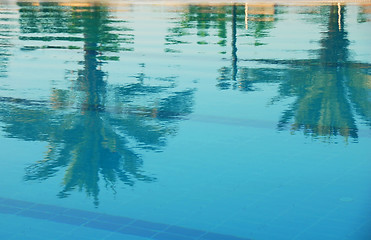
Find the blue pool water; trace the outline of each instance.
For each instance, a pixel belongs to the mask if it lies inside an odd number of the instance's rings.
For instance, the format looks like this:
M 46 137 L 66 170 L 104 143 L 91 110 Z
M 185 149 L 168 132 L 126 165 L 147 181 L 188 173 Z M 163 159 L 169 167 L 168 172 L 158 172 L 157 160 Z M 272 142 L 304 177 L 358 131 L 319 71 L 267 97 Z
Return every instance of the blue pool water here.
M 41 2 L 37 1 L 0 2 L 0 239 L 63 239 L 248 240 L 294 239 L 299 240 L 364 240 L 371 239 L 371 33 L 371 5 L 341 4 L 320 5 L 248 4 L 215 5 L 195 4 L 157 4 L 114 1 L 101 3 L 70 1 Z

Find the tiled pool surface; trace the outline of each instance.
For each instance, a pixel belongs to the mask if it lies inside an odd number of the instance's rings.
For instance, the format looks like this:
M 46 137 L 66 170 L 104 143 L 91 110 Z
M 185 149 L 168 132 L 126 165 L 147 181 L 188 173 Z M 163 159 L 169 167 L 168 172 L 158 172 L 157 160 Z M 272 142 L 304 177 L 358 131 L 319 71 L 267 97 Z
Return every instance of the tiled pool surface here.
M 245 239 L 232 236 L 181 227 L 135 219 L 92 212 L 55 206 L 51 205 L 40 204 L 10 199 L 1 199 L 0 213 L 15 215 L 19 217 L 26 217 L 36 219 L 49 220 L 35 235 L 40 235 L 40 231 L 43 231 L 50 222 L 61 223 L 79 227 L 78 231 L 84 228 L 93 228 L 93 229 L 109 231 L 104 237 L 111 239 L 113 235 L 121 234 L 135 236 L 140 238 L 164 240 L 175 239 L 183 240 L 192 239 L 214 239 L 237 240 Z M 40 239 L 54 238 L 56 235 L 48 236 L 42 235 Z M 83 236 L 80 232 L 78 237 L 90 238 L 95 235 Z M 14 236 L 19 233 L 13 232 Z M 4 234 L 11 235 L 9 232 Z M 17 219 L 17 222 L 22 220 Z M 116 238 L 121 236 L 114 236 Z M 131 236 L 124 236 L 126 238 Z M 25 237 L 21 235 L 20 237 Z
M 63 1 L 46 2 L 30 1 L 0 2 L 0 239 L 109 239 L 208 240 L 333 239 L 364 240 L 371 239 L 371 129 L 371 13 L 370 5 L 365 4 L 274 4 L 240 3 L 224 5 L 115 2 Z

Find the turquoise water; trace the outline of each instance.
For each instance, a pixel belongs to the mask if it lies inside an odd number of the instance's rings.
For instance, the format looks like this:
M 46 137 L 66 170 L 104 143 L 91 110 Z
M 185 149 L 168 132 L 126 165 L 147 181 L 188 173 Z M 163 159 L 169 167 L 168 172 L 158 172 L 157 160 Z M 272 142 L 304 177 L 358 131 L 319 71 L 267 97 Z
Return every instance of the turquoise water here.
M 163 240 L 322 239 L 366 240 L 371 238 L 371 59 L 371 8 L 366 5 L 330 5 L 312 6 L 235 4 L 223 5 L 80 4 L 24 2 L 0 4 L 0 239 L 154 239 Z

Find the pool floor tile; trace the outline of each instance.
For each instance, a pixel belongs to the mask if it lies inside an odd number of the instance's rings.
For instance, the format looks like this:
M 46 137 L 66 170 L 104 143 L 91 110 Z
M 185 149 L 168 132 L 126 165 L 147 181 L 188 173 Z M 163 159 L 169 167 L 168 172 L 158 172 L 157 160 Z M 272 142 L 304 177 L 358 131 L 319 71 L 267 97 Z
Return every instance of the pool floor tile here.
M 314 232 L 305 232 L 305 233 L 298 235 L 291 239 L 296 240 L 344 240 L 345 238 L 345 236 L 331 235 L 330 233 L 326 234 Z M 367 240 L 365 239 L 358 239 L 359 240 Z M 353 239 L 353 240 L 357 240 L 357 239 Z
M 165 232 L 160 232 L 162 233 L 157 234 L 150 239 L 161 240 L 194 240 L 197 238 L 193 238 L 188 236 L 179 235 Z
M 36 221 L 37 225 L 34 226 L 31 232 L 40 231 L 46 222 L 55 227 L 54 229 L 59 229 L 60 223 L 70 225 L 67 232 L 58 232 L 64 234 L 61 238 L 65 235 L 70 239 L 76 234 L 78 236 L 78 229 L 84 229 L 87 234 L 96 231 L 105 236 L 121 234 L 137 238 L 163 240 L 246 240 L 251 238 L 261 240 L 269 239 L 270 236 L 276 239 L 293 238 L 300 236 L 306 236 L 307 232 L 315 231 L 319 237 L 328 235 L 328 229 L 340 232 L 347 227 L 347 223 L 342 221 L 331 221 L 331 219 L 323 218 L 321 222 L 315 221 L 319 217 L 310 216 L 311 222 L 307 223 L 300 214 L 295 214 L 291 215 L 289 211 L 272 221 L 265 221 L 264 224 L 255 224 L 244 218 L 229 218 L 207 231 L 172 225 L 136 219 L 74 209 L 68 209 L 56 206 L 28 203 L 8 200 L 1 203 L 0 208 L 6 215 L 12 216 L 27 217 L 24 219 L 39 219 L 47 221 L 43 223 Z M 217 233 L 218 232 L 227 232 L 236 233 L 235 236 Z M 22 209 L 13 207 L 13 205 L 20 206 L 30 206 L 32 207 Z M 189 221 L 197 219 L 198 214 L 193 214 L 193 217 L 188 218 Z M 24 220 L 24 224 L 20 223 L 24 230 L 29 220 Z M 45 229 L 49 234 L 53 232 L 53 227 L 49 229 Z M 299 222 L 300 230 L 296 224 L 297 220 L 303 220 Z M 63 214 L 53 213 L 55 208 L 58 212 Z M 262 209 L 257 209 L 255 213 L 256 214 Z M 248 236 L 247 238 L 237 237 L 239 236 Z M 333 233 L 330 238 L 336 237 Z M 354 229 L 358 225 L 353 225 Z
M 112 234 L 112 232 L 103 230 L 102 229 L 98 229 L 83 227 L 76 227 L 74 230 L 62 235 L 58 238 L 58 240 L 62 240 L 66 239 L 70 240 L 79 239 L 77 240 L 84 239 L 91 239 L 93 240 L 98 239 L 104 239 Z
M 75 225 L 79 226 L 88 222 L 88 220 L 82 218 L 78 218 L 64 215 L 56 215 L 50 220 L 57 222 L 64 223 L 68 224 Z
M 113 233 L 111 234 L 105 238 L 103 239 L 106 240 L 150 240 L 150 238 L 136 236 L 130 235 L 124 235 L 120 233 Z
M 29 208 L 35 205 L 35 203 L 19 200 L 11 199 L 10 199 L 4 199 L 1 203 L 4 205 L 6 205 L 14 207 L 23 208 L 21 209 L 25 208 Z
M 206 240 L 247 240 L 246 238 L 242 238 L 234 236 L 229 235 L 219 234 L 209 232 L 199 238 L 199 239 Z
M 94 212 L 90 212 L 82 210 L 74 209 L 67 209 L 66 211 L 62 212 L 63 214 L 64 215 L 79 218 L 89 219 L 94 219 L 98 217 L 100 215 Z
M 103 214 L 99 214 L 96 219 L 97 221 L 110 223 L 114 223 L 122 225 L 126 225 L 131 223 L 135 221 L 135 219 L 124 217 L 111 215 Z
M 55 214 L 61 214 L 65 212 L 70 209 L 67 208 L 56 206 L 44 204 L 36 204 L 30 207 L 31 211 L 32 210 L 44 212 L 51 212 Z
M 95 229 L 99 229 L 111 231 L 116 231 L 120 229 L 123 225 L 112 223 L 103 222 L 94 220 L 92 220 L 85 224 L 84 227 L 95 228 Z
M 183 227 L 174 226 L 170 226 L 167 230 L 166 228 L 166 232 L 173 233 L 186 236 L 193 237 L 199 237 L 205 234 L 206 232 L 204 231 L 192 229 L 183 228 Z
M 139 220 L 136 220 L 129 225 L 131 226 L 140 228 L 144 228 L 146 229 L 162 231 L 168 228 L 169 226 L 169 225 L 158 223 L 151 222 Z
M 0 205 L 0 213 L 7 214 L 15 214 L 21 211 L 21 209 L 13 207 L 8 206 L 4 206 Z
M 0 239 L 5 240 L 7 240 L 14 236 L 14 233 L 12 233 L 0 231 Z
M 131 226 L 127 226 L 122 228 L 117 231 L 118 232 L 125 234 L 138 236 L 143 237 L 150 237 L 154 236 L 157 232 L 156 231 L 144 229 L 132 227 Z
M 55 217 L 56 215 L 52 213 L 48 212 L 44 212 L 29 210 L 31 209 L 27 209 L 22 211 L 16 214 L 25 217 L 30 217 L 34 218 L 43 219 L 49 220 Z

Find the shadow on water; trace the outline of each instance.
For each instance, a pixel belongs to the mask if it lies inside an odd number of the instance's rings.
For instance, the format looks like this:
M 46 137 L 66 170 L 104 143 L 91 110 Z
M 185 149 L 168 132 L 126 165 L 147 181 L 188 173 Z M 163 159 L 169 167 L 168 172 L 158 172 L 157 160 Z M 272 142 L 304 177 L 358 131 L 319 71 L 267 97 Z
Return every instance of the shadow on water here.
M 178 122 L 192 111 L 194 89 L 177 92 L 171 89 L 175 86 L 174 80 L 168 80 L 165 84 L 152 86 L 147 84 L 140 79 L 135 83 L 123 85 L 110 85 L 105 79 L 107 74 L 101 69 L 105 61 L 118 59 L 111 54 L 121 51 L 132 51 L 131 46 L 122 48 L 122 44 L 129 45 L 134 41 L 129 28 L 120 29 L 113 26 L 109 11 L 103 6 L 77 7 L 67 8 L 48 3 L 36 7 L 26 3 L 19 3 L 21 33 L 38 33 L 21 39 L 25 41 L 39 40 L 46 43 L 58 33 L 76 34 L 81 37 L 67 38 L 62 40 L 83 42 L 83 54 L 82 69 L 78 70 L 71 79 L 72 85 L 68 90 L 53 89 L 50 102 L 28 100 L 5 97 L 0 99 L 0 120 L 5 123 L 4 130 L 10 137 L 31 141 L 48 141 L 48 150 L 43 159 L 26 168 L 25 181 L 49 179 L 64 168 L 63 189 L 57 194 L 61 198 L 67 197 L 75 188 L 85 192 L 94 199 L 94 205 L 99 206 L 99 183 L 101 178 L 107 187 L 115 191 L 116 182 L 120 181 L 132 187 L 137 181 L 150 182 L 157 180 L 149 173 L 142 171 L 143 160 L 138 152 L 142 150 L 160 151 L 165 146 L 167 137 L 176 134 Z M 113 32 L 126 33 L 124 38 Z

